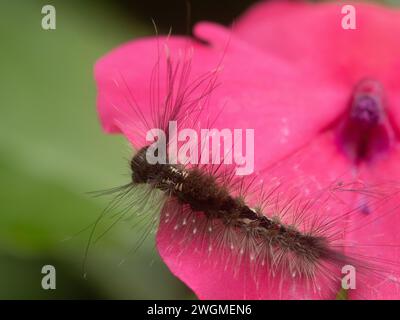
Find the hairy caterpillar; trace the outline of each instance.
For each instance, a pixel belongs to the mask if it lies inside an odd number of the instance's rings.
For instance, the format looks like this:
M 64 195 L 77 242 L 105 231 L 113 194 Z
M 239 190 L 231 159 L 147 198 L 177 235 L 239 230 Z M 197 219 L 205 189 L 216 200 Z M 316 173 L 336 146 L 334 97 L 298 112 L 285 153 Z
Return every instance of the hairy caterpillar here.
M 277 291 L 280 298 L 332 298 L 340 288 L 342 266 L 353 265 L 358 271 L 359 278 L 389 278 L 385 275 L 390 273 L 392 282 L 397 283 L 393 275 L 397 273 L 396 264 L 376 257 L 364 257 L 357 248 L 363 244 L 346 243 L 344 229 L 349 220 L 367 211 L 382 210 L 380 218 L 393 211 L 398 207 L 391 202 L 397 195 L 396 184 L 371 185 L 343 176 L 335 177 L 316 188 L 313 179 L 302 176 L 302 180 L 296 182 L 274 175 L 274 168 L 264 168 L 273 178 L 263 182 L 264 173 L 257 173 L 248 177 L 236 177 L 231 164 L 157 163 L 150 163 L 146 155 L 150 144 L 145 139 L 146 133 L 155 127 L 166 132 L 170 121 L 177 121 L 179 128 L 194 128 L 198 130 L 203 126 L 210 127 L 215 124 L 222 128 L 224 111 L 207 111 L 212 93 L 217 88 L 217 76 L 220 72 L 219 64 L 208 72 L 192 77 L 192 55 L 189 50 L 181 51 L 176 62 L 167 48 L 164 66 L 159 49 L 155 65 L 150 77 L 150 108 L 140 108 L 129 85 L 131 76 L 116 68 L 117 73 L 110 73 L 107 65 L 101 64 L 100 74 L 109 76 L 107 85 L 116 87 L 126 93 L 109 103 L 115 111 L 114 127 L 108 127 L 109 131 L 122 130 L 133 143 L 137 152 L 130 161 L 132 171 L 131 182 L 120 188 L 111 205 L 121 208 L 116 221 L 124 220 L 136 213 L 147 219 L 149 230 L 159 223 L 165 229 L 159 235 L 158 241 L 171 243 L 163 250 L 181 262 L 190 251 L 199 251 L 204 259 L 197 268 L 202 269 L 202 263 L 214 266 L 217 273 L 233 273 L 235 281 L 247 280 L 256 292 Z M 361 219 L 360 225 L 351 225 L 350 230 L 373 224 L 375 216 Z M 298 162 L 297 154 L 292 154 L 285 162 Z M 217 118 L 207 117 L 204 124 L 204 113 L 222 115 Z M 227 51 L 223 65 L 228 64 L 231 53 Z M 355 196 L 361 204 L 353 206 Z M 178 47 L 186 47 L 184 38 Z M 231 44 L 236 51 L 237 42 Z M 364 244 L 374 246 L 385 244 Z M 200 151 L 208 147 L 200 146 Z M 148 214 L 151 206 L 153 214 Z M 259 297 L 269 297 L 263 293 Z

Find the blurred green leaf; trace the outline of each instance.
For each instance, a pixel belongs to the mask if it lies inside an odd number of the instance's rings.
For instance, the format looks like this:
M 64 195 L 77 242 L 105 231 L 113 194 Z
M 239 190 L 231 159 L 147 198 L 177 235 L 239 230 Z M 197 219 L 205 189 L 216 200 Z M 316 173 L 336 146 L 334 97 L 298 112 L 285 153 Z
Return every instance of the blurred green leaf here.
M 90 253 L 88 261 L 88 280 L 82 279 L 82 265 L 88 232 L 73 237 L 68 241 L 62 241 L 92 223 L 99 215 L 107 203 L 107 199 L 89 197 L 86 192 L 124 184 L 127 180 L 129 171 L 126 160 L 130 155 L 130 148 L 121 136 L 110 137 L 102 133 L 95 108 L 96 92 L 93 77 L 93 63 L 102 55 L 118 45 L 141 35 L 153 33 L 151 27 L 142 25 L 135 17 L 128 18 L 108 2 L 48 1 L 8 1 L 1 4 L 0 35 L 2 46 L 0 65 L 2 72 L 1 82 L 2 102 L 0 122 L 0 172 L 2 196 L 0 222 L 0 298 L 185 298 L 190 293 L 177 279 L 172 276 L 158 257 L 154 248 L 154 235 L 122 266 L 117 265 L 135 244 L 130 226 L 116 226 Z M 56 293 L 40 289 L 41 265 L 56 263 L 58 283 Z M 41 7 L 46 4 L 55 5 L 57 16 L 56 30 L 41 30 Z

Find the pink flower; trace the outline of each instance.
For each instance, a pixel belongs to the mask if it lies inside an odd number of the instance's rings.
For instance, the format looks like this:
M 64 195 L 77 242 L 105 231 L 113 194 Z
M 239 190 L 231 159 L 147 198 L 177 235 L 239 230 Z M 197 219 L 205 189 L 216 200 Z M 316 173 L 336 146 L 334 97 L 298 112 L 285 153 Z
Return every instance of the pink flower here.
M 159 57 L 162 62 L 166 55 L 179 62 L 185 54 L 191 54 L 191 80 L 219 66 L 218 79 L 219 86 L 211 93 L 208 112 L 200 114 L 199 123 L 204 124 L 224 109 L 213 124 L 212 128 L 253 128 L 255 132 L 255 174 L 269 183 L 276 177 L 292 185 L 305 196 L 339 179 L 361 180 L 372 184 L 399 179 L 398 127 L 400 119 L 400 78 L 398 71 L 400 64 L 400 12 L 375 5 L 354 4 L 357 14 L 357 30 L 344 30 L 341 26 L 341 4 L 308 4 L 283 2 L 261 3 L 253 7 L 234 24 L 232 31 L 216 24 L 202 23 L 195 27 L 194 33 L 200 41 L 183 37 L 158 38 L 154 37 L 136 40 L 118 48 L 98 61 L 94 72 L 98 88 L 98 109 L 103 127 L 109 133 L 123 133 L 136 147 L 145 145 L 137 129 L 146 129 L 141 118 L 152 119 L 152 103 L 167 92 L 165 81 L 159 81 L 156 94 L 150 85 L 155 82 L 154 67 Z M 180 243 L 185 240 L 185 233 L 161 222 L 157 237 L 159 253 L 172 272 L 183 281 L 202 299 L 295 299 L 336 298 L 332 287 L 339 288 L 340 284 L 320 278 L 318 290 L 311 290 L 305 286 L 294 285 L 291 279 L 266 279 L 255 282 L 252 275 L 255 271 L 243 266 L 235 273 L 227 272 L 224 265 L 212 263 L 219 253 L 199 249 L 200 245 L 195 240 L 189 245 L 193 250 L 182 250 Z M 399 244 L 400 236 L 396 229 L 399 221 L 396 214 L 381 215 L 395 206 L 389 201 L 382 206 L 366 207 L 365 211 L 351 216 L 352 221 L 337 221 L 337 229 L 357 229 L 345 235 L 350 243 L 371 245 L 359 250 L 358 254 L 400 262 L 400 250 L 396 247 L 383 245 Z M 349 292 L 349 298 L 368 298 L 391 299 L 399 297 L 398 284 L 378 278 L 357 283 L 357 289 Z M 343 196 L 354 206 L 363 201 L 362 195 L 351 194 Z M 141 107 L 141 116 L 132 111 L 132 102 Z M 165 66 L 161 63 L 158 72 L 161 80 L 165 75 Z M 334 207 L 330 213 L 332 217 L 341 215 Z M 368 225 L 363 228 L 354 228 L 361 225 Z M 169 50 L 164 53 L 165 43 Z M 331 206 L 338 206 L 333 200 Z

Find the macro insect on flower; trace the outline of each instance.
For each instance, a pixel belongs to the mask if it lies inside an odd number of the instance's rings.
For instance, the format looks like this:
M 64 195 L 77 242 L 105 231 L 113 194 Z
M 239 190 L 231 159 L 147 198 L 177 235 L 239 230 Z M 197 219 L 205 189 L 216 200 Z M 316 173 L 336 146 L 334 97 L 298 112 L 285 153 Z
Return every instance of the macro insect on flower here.
M 339 6 L 335 4 L 317 5 L 275 2 L 255 5 L 230 29 L 211 23 L 201 23 L 194 28 L 194 38 L 173 36 L 143 38 L 121 46 L 97 62 L 95 72 L 98 89 L 98 108 L 103 128 L 110 133 L 123 133 L 138 151 L 131 162 L 133 184 L 151 184 L 152 190 L 142 191 L 147 198 L 153 199 L 153 188 L 163 192 L 167 200 L 161 203 L 157 242 L 158 251 L 172 272 L 204 299 L 333 299 L 340 288 L 341 264 L 353 263 L 358 271 L 357 288 L 348 292 L 348 298 L 398 299 L 399 236 L 396 229 L 398 219 L 397 210 L 398 152 L 397 132 L 399 100 L 397 67 L 400 63 L 398 39 L 400 35 L 399 13 L 379 6 L 356 4 L 359 30 L 341 30 Z M 237 179 L 219 167 L 173 166 L 149 166 L 145 158 L 148 142 L 143 138 L 152 125 L 165 129 L 168 120 L 175 120 L 183 126 L 198 129 L 209 126 L 219 129 L 254 128 L 254 174 L 247 178 Z M 134 186 L 130 184 L 120 198 L 129 194 Z M 330 240 L 334 250 L 325 242 Z

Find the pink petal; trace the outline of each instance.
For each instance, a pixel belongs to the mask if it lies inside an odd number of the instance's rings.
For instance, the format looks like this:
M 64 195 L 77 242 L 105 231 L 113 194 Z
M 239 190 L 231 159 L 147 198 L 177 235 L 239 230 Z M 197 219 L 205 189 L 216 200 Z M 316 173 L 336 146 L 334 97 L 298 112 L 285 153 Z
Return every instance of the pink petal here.
M 366 210 L 358 215 L 353 215 L 346 226 L 347 234 L 347 241 L 355 246 L 356 250 L 350 249 L 374 269 L 363 274 L 364 270 L 359 270 L 360 280 L 357 280 L 357 290 L 349 290 L 349 299 L 398 299 L 400 292 L 400 270 L 398 262 L 400 261 L 400 235 L 398 231 L 399 217 L 399 188 L 400 170 L 399 166 L 400 156 L 398 143 L 396 149 L 386 158 L 371 165 L 361 167 L 359 175 L 361 179 L 375 185 L 377 200 L 372 202 Z M 358 202 L 362 203 L 363 195 L 358 195 Z
M 163 48 L 166 41 L 171 56 L 177 61 L 182 53 L 193 50 L 191 80 L 217 67 L 222 60 L 217 82 L 222 84 L 212 93 L 208 109 L 201 115 L 200 122 L 205 126 L 209 118 L 214 119 L 223 108 L 223 112 L 213 124 L 213 128 L 251 128 L 255 130 L 255 169 L 263 168 L 289 154 L 306 143 L 320 130 L 331 123 L 344 109 L 351 90 L 319 79 L 318 74 L 305 78 L 280 61 L 254 49 L 233 37 L 225 30 L 218 26 L 206 24 L 210 41 L 215 36 L 221 40 L 217 43 L 211 42 L 208 46 L 189 39 L 173 37 L 169 38 L 150 38 L 131 42 L 115 50 L 98 61 L 95 68 L 95 76 L 98 88 L 98 108 L 103 128 L 108 132 L 123 132 L 132 143 L 139 147 L 145 145 L 142 140 L 136 143 L 138 136 L 137 128 L 144 129 L 142 121 L 131 111 L 133 98 L 144 115 L 149 120 L 151 92 L 150 88 L 152 71 L 157 60 L 157 47 Z M 162 80 L 159 92 L 161 97 L 165 96 L 165 88 Z M 166 60 L 162 49 L 161 62 Z M 160 68 L 160 80 L 165 78 Z M 197 33 L 203 35 L 201 28 L 197 28 Z M 221 33 L 225 34 L 225 39 L 221 39 Z
M 374 4 L 355 3 L 357 26 L 356 30 L 346 30 L 341 27 L 341 20 L 344 15 L 340 11 L 345 3 L 336 3 L 316 4 L 301 2 L 277 1 L 270 3 L 261 3 L 250 8 L 233 26 L 234 33 L 238 36 L 269 54 L 274 54 L 279 57 L 295 63 L 298 71 L 307 74 L 317 73 L 323 78 L 336 83 L 345 84 L 350 87 L 355 85 L 360 79 L 368 77 L 380 80 L 388 91 L 394 93 L 389 96 L 393 101 L 400 102 L 399 91 L 398 70 L 400 66 L 400 10 Z M 399 112 L 393 112 L 393 119 L 398 127 L 400 123 Z M 392 109 L 395 105 L 389 104 Z
M 357 30 L 345 30 L 341 28 L 341 8 L 345 3 L 312 4 L 283 1 L 272 3 L 261 3 L 248 10 L 233 27 L 235 34 L 269 54 L 274 54 L 292 62 L 300 73 L 319 73 L 323 79 L 352 87 L 362 78 L 371 77 L 381 81 L 386 92 L 386 110 L 397 137 L 391 148 L 391 152 L 384 158 L 360 169 L 358 174 L 359 178 L 373 184 L 380 184 L 384 181 L 398 181 L 399 177 L 398 140 L 400 117 L 399 107 L 400 103 L 400 84 L 398 72 L 400 64 L 400 10 L 372 4 L 354 3 L 356 10 Z M 395 209 L 398 201 L 397 186 L 393 186 L 392 190 L 386 190 L 393 193 L 385 205 L 379 206 L 369 217 L 361 215 L 353 217 L 348 226 L 348 232 L 355 225 L 365 225 L 365 227 L 348 234 L 348 240 L 358 244 L 370 244 L 375 246 L 362 249 L 360 254 L 377 256 L 393 263 L 400 261 L 399 251 L 396 246 L 399 242 L 397 227 L 399 220 Z M 399 285 L 392 279 L 397 279 L 399 274 L 397 265 L 390 265 L 379 260 L 376 272 L 380 277 L 372 277 L 355 291 L 350 290 L 349 297 L 389 299 L 399 298 Z M 393 269 L 393 273 L 389 278 L 385 272 Z M 374 220 L 383 215 L 382 219 Z
M 212 119 L 224 105 L 222 114 L 213 124 L 213 128 L 255 128 L 255 168 L 261 178 L 268 180 L 273 176 L 284 177 L 297 182 L 313 177 L 314 183 L 309 184 L 311 192 L 321 186 L 326 186 L 339 177 L 347 177 L 351 172 L 351 166 L 345 156 L 339 153 L 334 141 L 334 131 L 322 131 L 332 126 L 334 122 L 346 109 L 355 83 L 363 76 L 374 76 L 383 82 L 385 87 L 392 90 L 388 97 L 389 113 L 393 114 L 392 119 L 396 124 L 400 119 L 393 106 L 400 101 L 398 94 L 393 94 L 393 88 L 398 88 L 394 72 L 397 61 L 399 28 L 396 23 L 397 13 L 370 5 L 357 5 L 358 26 L 367 25 L 368 29 L 344 32 L 340 26 L 340 8 L 332 4 L 320 5 L 309 10 L 311 5 L 284 3 L 257 6 L 240 20 L 234 28 L 235 34 L 244 39 L 246 43 L 222 28 L 209 23 L 197 25 L 195 32 L 201 39 L 209 41 L 207 45 L 185 38 L 150 38 L 133 42 L 117 49 L 103 58 L 96 64 L 95 75 L 99 91 L 98 106 L 103 128 L 108 132 L 123 132 L 136 148 L 146 145 L 135 128 L 144 129 L 143 123 L 133 114 L 127 97 L 133 97 L 146 119 L 150 118 L 151 76 L 159 51 L 162 63 L 165 59 L 163 46 L 167 41 L 170 54 L 175 61 L 192 47 L 193 51 L 191 79 L 219 66 L 222 57 L 221 71 L 218 80 L 222 85 L 213 92 L 210 102 L 211 109 L 200 117 L 200 123 L 206 124 L 208 114 Z M 334 298 L 323 279 L 317 279 L 322 289 L 318 294 L 301 286 L 294 287 L 292 281 L 281 282 L 277 277 L 270 282 L 263 279 L 257 286 L 245 267 L 235 276 L 208 261 L 215 261 L 207 252 L 194 250 L 190 252 L 179 247 L 181 233 L 171 231 L 172 225 L 161 224 L 157 238 L 159 252 L 171 270 L 201 297 L 210 299 L 221 298 L 237 299 L 246 298 Z M 369 234 L 360 232 L 356 235 L 350 234 L 349 239 L 364 240 Z M 379 293 L 389 296 L 394 292 L 392 287 Z M 166 91 L 162 84 L 158 92 L 162 98 Z M 383 249 L 385 258 L 391 254 L 391 248 Z M 161 66 L 159 78 L 164 79 L 165 69 Z M 394 230 L 388 238 L 396 240 Z M 381 230 L 386 231 L 390 226 L 384 224 Z M 281 165 L 271 169 L 279 160 Z M 113 83 L 116 78 L 119 84 L 119 88 Z M 128 86 L 121 85 L 123 78 Z M 299 24 L 293 29 L 293 21 Z M 368 290 L 365 296 L 372 296 Z M 332 212 L 333 217 L 340 212 Z
M 165 223 L 166 216 L 162 216 L 157 237 L 158 251 L 173 273 L 183 281 L 202 299 L 334 299 L 340 288 L 340 281 L 329 279 L 321 275 L 317 277 L 315 289 L 312 284 L 303 281 L 297 282 L 288 274 L 268 278 L 269 267 L 260 268 L 256 272 L 247 265 L 241 266 L 237 275 L 234 271 L 238 264 L 227 259 L 221 261 L 221 251 L 208 252 L 200 235 L 194 240 L 188 240 L 188 228 L 190 233 L 190 227 L 183 228 L 172 222 Z M 291 197 L 288 188 L 293 187 L 293 192 L 297 194 L 299 198 L 310 198 L 331 184 L 340 177 L 345 181 L 349 179 L 348 162 L 344 157 L 338 157 L 332 131 L 317 136 L 313 141 L 301 150 L 272 168 L 268 168 L 259 175 L 259 179 L 264 179 L 265 185 L 270 186 L 277 178 L 282 180 L 282 185 L 285 191 L 283 196 Z M 317 216 L 320 210 L 332 218 L 345 214 L 353 202 L 354 193 L 345 193 L 340 197 L 346 204 L 341 204 L 333 199 L 323 205 L 316 204 L 308 214 Z M 340 231 L 345 225 L 344 221 L 338 221 L 333 231 Z M 331 277 L 341 277 L 340 270 L 332 270 Z M 295 201 L 292 210 L 297 206 Z
M 352 83 L 367 75 L 383 80 L 393 76 L 394 68 L 398 67 L 400 62 L 398 56 L 400 49 L 400 44 L 398 40 L 400 35 L 400 11 L 373 4 L 353 3 L 356 10 L 356 30 L 346 30 L 342 28 L 341 21 L 344 14 L 340 13 L 344 3 L 313 4 L 309 3 L 281 1 L 283 2 L 261 3 L 253 7 L 233 25 L 234 33 L 254 45 L 267 52 L 307 67 L 309 72 L 325 73 L 339 81 Z M 323 66 L 324 70 L 318 70 Z

